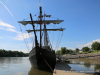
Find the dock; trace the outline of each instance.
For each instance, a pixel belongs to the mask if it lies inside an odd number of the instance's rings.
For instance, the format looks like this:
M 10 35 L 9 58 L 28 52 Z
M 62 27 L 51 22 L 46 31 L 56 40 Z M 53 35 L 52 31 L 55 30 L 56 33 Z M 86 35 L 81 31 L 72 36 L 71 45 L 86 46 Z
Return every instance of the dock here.
M 64 61 L 62 62 L 58 62 L 57 61 L 56 66 L 54 70 L 55 74 L 54 72 L 53 75 L 95 75 L 92 73 L 79 73 L 77 72 L 66 63 Z

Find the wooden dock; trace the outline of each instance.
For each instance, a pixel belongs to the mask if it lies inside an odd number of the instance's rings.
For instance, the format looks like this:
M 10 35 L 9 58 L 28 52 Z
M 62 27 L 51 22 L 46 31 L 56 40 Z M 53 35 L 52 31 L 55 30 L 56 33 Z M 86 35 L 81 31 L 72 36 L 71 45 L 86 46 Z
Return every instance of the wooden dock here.
M 57 62 L 56 66 L 54 71 L 57 72 L 52 74 L 55 75 L 95 75 L 92 73 L 78 73 L 68 65 L 66 64 L 68 63 L 62 62 Z

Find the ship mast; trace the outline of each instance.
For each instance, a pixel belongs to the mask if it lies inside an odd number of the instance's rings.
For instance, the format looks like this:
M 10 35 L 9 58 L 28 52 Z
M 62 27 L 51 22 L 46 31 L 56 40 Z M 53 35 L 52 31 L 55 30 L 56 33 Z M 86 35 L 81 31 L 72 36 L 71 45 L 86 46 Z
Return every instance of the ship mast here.
M 51 15 L 46 15 L 45 13 L 44 18 L 44 20 L 42 20 L 43 15 L 42 14 L 42 9 L 41 4 L 39 8 L 40 11 L 40 15 L 39 16 L 40 20 L 38 21 L 34 21 L 32 20 L 32 16 L 30 14 L 31 20 L 32 21 L 18 21 L 18 23 L 20 23 L 24 25 L 32 24 L 33 28 L 33 30 L 26 30 L 28 33 L 33 32 L 35 33 L 35 43 L 37 47 L 38 45 L 37 36 L 36 35 L 36 31 L 40 31 L 40 49 L 42 45 L 41 46 L 42 41 L 41 40 L 42 36 L 41 35 L 41 31 L 44 31 L 44 46 L 47 46 L 48 45 L 47 40 L 48 42 L 47 35 L 47 31 L 61 31 L 65 30 L 65 28 L 53 29 L 46 29 L 46 25 L 51 24 L 49 23 L 58 24 L 64 21 L 65 20 L 45 20 L 45 17 L 51 17 Z M 35 31 L 34 24 L 39 24 L 40 25 L 40 29 L 36 29 Z M 44 24 L 44 29 L 41 29 L 42 24 Z
M 40 5 L 40 21 L 41 22 L 42 22 L 42 7 Z M 41 47 L 41 37 L 42 39 L 41 34 L 41 24 L 42 23 L 40 23 L 40 49 Z
M 47 40 L 47 35 L 46 26 L 44 22 L 44 46 L 47 46 L 48 45 Z M 44 13 L 44 20 L 45 22 L 45 17 L 46 15 L 44 11 Z

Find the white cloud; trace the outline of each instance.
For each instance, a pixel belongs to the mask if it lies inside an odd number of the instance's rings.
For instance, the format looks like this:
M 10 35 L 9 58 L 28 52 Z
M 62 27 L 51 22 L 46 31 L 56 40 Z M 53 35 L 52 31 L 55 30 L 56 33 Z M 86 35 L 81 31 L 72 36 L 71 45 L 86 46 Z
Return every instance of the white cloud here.
M 76 45 L 79 47 L 86 47 L 86 46 L 90 48 L 91 48 L 92 43 L 98 41 L 96 42 L 100 42 L 100 39 L 95 39 L 97 40 L 93 40 L 93 42 L 90 42 L 86 44 L 82 45 Z
M 0 38 L 2 38 L 1 36 Z
M 0 20 L 0 27 L 1 25 L 0 29 L 3 29 L 9 31 L 18 33 L 19 32 L 15 30 L 15 27 L 7 23 L 4 23 L 4 22 Z
M 18 33 L 19 32 L 11 28 L 5 29 L 8 31 L 14 32 Z
M 19 40 L 23 40 L 29 38 L 33 36 L 34 35 L 30 34 L 30 37 L 28 33 L 23 33 L 23 35 L 20 31 L 18 34 L 14 39 Z M 23 36 L 24 36 L 24 37 L 23 38 Z
M 18 33 L 16 37 L 15 38 L 11 37 L 12 38 L 18 40 L 23 40 L 27 38 L 29 38 L 33 36 L 34 35 L 30 34 L 30 37 L 28 33 L 23 33 L 22 35 L 22 33 L 15 30 L 15 27 L 9 24 L 5 23 L 4 22 L 0 20 L 0 27 L 1 25 L 0 29 L 3 29 L 9 31 Z M 24 37 L 23 38 L 23 36 L 24 36 Z
M 15 28 L 15 27 L 9 24 L 5 23 L 0 20 L 0 26 L 5 27 L 11 28 Z

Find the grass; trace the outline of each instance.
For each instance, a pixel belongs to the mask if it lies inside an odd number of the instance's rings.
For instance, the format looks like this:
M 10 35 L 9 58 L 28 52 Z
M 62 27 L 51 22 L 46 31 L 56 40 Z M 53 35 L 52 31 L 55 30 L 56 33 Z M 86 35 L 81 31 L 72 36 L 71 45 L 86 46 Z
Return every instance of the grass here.
M 89 52 L 82 52 L 84 53 L 88 53 L 86 54 L 91 53 L 96 53 L 100 52 L 100 50 L 97 51 L 96 49 L 95 51 Z
M 96 53 L 100 52 L 100 50 L 91 52 L 89 53 Z

